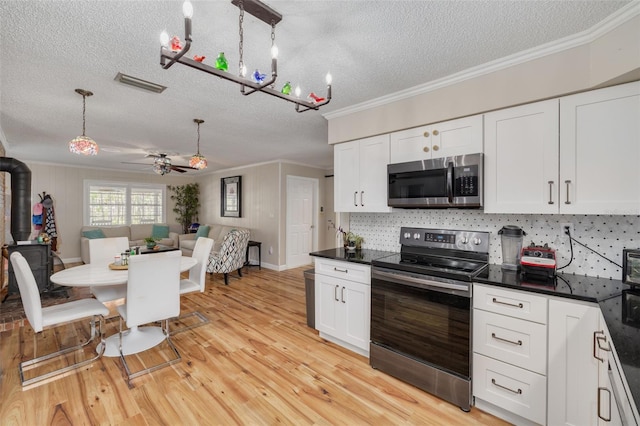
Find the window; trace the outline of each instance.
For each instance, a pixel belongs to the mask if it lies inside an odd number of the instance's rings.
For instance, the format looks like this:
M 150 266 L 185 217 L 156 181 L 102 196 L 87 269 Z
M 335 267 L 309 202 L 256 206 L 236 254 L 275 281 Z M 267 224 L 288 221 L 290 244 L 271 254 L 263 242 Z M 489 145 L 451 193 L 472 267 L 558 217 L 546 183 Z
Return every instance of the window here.
M 117 182 L 93 181 L 84 181 L 84 224 L 90 226 L 123 225 L 151 223 L 165 223 L 165 206 L 166 190 L 165 185 L 141 184 L 136 184 Z

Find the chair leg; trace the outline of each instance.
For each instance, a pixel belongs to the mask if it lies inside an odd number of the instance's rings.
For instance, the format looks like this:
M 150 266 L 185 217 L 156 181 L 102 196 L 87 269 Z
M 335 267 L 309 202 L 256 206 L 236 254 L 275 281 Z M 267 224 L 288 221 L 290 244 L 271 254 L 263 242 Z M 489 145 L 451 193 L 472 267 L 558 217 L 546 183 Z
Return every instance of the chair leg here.
M 62 368 L 37 376 L 27 380 L 24 379 L 24 372 L 31 369 L 36 368 L 39 364 L 56 357 L 64 355 L 83 348 L 93 341 L 96 336 L 96 330 L 95 323 L 96 317 L 94 316 L 91 322 L 91 337 L 85 343 L 68 348 L 26 361 L 19 364 L 19 370 L 22 386 L 27 386 L 50 378 L 89 364 L 101 357 L 105 349 L 104 334 L 104 318 L 99 316 L 99 327 L 100 342 L 97 348 L 97 354 L 92 358 L 72 364 Z M 34 335 L 34 356 L 36 352 L 36 340 Z
M 224 273 L 224 277 L 225 285 L 228 285 L 229 283 L 228 277 L 228 273 Z
M 242 277 L 242 268 L 240 268 L 239 267 L 238 272 L 239 277 Z
M 200 322 L 195 324 L 174 330 L 170 334 L 172 335 L 195 328 L 201 326 L 210 322 L 209 319 L 199 312 L 195 311 L 190 313 L 183 315 L 173 319 L 174 321 L 178 320 L 182 320 L 186 318 L 194 316 L 199 319 Z

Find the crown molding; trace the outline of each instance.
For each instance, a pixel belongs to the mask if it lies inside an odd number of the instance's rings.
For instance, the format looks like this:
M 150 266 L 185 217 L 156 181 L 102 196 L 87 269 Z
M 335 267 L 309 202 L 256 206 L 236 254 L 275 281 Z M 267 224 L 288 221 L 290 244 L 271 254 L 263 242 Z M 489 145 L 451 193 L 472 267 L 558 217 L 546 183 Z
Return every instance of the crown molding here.
M 322 114 L 325 119 L 329 120 L 378 107 L 450 86 L 464 81 L 557 53 L 590 43 L 633 18 L 640 15 L 640 1 L 634 0 L 592 27 L 579 33 L 523 51 L 432 81 L 397 92 L 340 109 Z

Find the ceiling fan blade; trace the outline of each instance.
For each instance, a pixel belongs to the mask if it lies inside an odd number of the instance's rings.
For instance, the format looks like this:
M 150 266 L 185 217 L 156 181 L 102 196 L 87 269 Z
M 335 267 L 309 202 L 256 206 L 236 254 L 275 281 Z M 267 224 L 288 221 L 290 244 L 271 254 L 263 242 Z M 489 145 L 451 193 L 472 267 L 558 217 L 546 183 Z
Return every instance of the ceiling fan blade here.
M 185 170 L 184 170 L 178 167 L 174 166 L 170 166 L 170 170 L 172 170 L 180 173 L 184 173 L 187 171 Z
M 181 169 L 185 169 L 198 170 L 195 168 L 190 166 L 182 165 L 173 165 L 172 163 L 172 167 L 181 168 Z

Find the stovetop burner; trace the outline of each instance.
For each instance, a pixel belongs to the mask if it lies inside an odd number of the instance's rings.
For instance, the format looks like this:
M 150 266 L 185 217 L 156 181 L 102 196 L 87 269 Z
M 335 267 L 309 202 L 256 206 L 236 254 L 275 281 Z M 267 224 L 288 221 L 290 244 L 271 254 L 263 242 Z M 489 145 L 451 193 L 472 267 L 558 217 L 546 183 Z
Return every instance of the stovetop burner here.
M 488 254 L 489 232 L 480 232 L 410 228 L 401 228 L 401 253 L 372 261 L 372 265 L 391 269 L 419 274 L 469 281 L 476 276 L 480 276 L 488 271 Z

